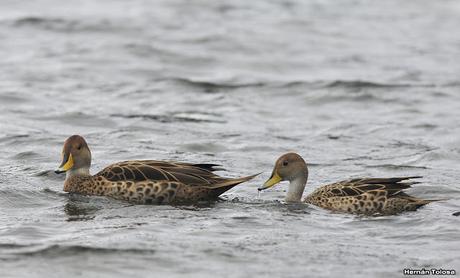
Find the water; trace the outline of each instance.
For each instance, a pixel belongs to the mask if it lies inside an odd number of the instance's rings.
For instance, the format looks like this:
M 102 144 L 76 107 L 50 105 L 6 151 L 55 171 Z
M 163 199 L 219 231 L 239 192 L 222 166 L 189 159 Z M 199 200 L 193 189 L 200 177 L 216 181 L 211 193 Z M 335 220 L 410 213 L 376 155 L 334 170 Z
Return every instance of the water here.
M 434 1 L 235 1 L 66 1 L 49 0 L 43 1 L 2 1 L 0 17 L 0 266 L 0 277 L 269 277 L 400 277 L 404 268 L 435 267 L 460 271 L 459 217 L 451 215 L 460 210 L 460 125 L 460 32 L 460 3 L 454 0 Z M 130 159 L 161 159 L 222 164 L 227 170 L 220 174 L 233 177 L 263 171 L 263 175 L 224 194 L 223 201 L 195 206 L 135 206 L 101 197 L 69 196 L 62 191 L 64 178 L 51 172 L 59 165 L 62 142 L 73 133 L 85 136 L 93 153 L 93 173 L 113 162 Z M 362 176 L 424 175 L 423 183 L 408 192 L 423 198 L 449 198 L 416 211 L 394 216 L 368 218 L 333 213 L 310 206 L 281 204 L 286 185 L 279 186 L 258 196 L 256 188 L 268 177 L 277 156 L 291 150 L 299 152 L 309 162 L 310 176 L 306 194 L 323 183 Z

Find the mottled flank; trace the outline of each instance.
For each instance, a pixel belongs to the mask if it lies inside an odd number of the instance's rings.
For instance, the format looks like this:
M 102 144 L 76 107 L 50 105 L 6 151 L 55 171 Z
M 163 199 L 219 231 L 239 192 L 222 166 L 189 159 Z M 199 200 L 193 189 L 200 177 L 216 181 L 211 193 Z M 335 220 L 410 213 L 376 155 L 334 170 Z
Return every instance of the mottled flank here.
M 365 178 L 348 180 L 322 186 L 306 197 L 304 202 L 335 211 L 359 214 L 373 215 L 377 214 L 386 215 L 396 214 L 405 211 L 413 211 L 422 206 L 431 202 L 431 200 L 425 200 L 412 197 L 401 191 L 408 188 L 417 182 L 404 182 L 404 181 L 421 177 L 415 177 L 381 178 Z
M 187 163 L 145 160 L 126 161 L 112 164 L 93 176 L 89 175 L 90 151 L 83 137 L 74 135 L 68 139 L 64 145 L 62 165 L 68 165 L 69 156 L 73 162 L 71 169 L 62 169 L 67 172 L 67 176 L 63 191 L 91 195 L 101 195 L 140 204 L 163 204 L 196 202 L 202 200 L 216 199 L 219 195 L 240 183 L 251 179 L 256 175 L 234 179 L 221 177 L 213 173 L 216 169 L 214 164 L 191 164 Z

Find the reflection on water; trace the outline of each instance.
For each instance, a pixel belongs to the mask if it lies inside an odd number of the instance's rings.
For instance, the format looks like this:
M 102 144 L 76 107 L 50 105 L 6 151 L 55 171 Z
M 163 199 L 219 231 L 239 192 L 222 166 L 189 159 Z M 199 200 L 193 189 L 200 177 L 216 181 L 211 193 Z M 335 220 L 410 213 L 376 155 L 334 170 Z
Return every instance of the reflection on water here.
M 68 217 L 67 221 L 80 221 L 93 220 L 95 217 L 95 213 L 98 209 L 98 208 L 91 206 L 92 207 L 82 206 L 81 204 L 73 202 L 70 202 L 64 205 L 64 211 Z

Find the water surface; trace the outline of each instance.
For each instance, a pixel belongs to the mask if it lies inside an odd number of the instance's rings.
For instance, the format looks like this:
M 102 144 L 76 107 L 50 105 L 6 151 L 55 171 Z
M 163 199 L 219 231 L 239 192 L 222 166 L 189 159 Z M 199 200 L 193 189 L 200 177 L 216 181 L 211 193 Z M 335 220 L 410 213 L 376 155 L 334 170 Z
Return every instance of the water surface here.
M 436 1 L 277 1 L 69 1 L 44 0 L 38 1 L 3 1 L 0 5 L 0 209 L 0 277 L 269 277 L 400 277 L 404 268 L 435 267 L 460 271 L 459 217 L 451 215 L 460 210 L 460 172 L 460 32 L 460 3 L 454 0 Z M 73 133 L 85 136 L 93 153 L 93 174 L 112 162 L 130 159 L 159 159 L 222 164 L 227 170 L 219 174 L 234 177 L 264 171 L 261 176 L 226 193 L 220 202 L 195 206 L 136 206 L 100 197 L 70 196 L 62 191 L 63 177 L 51 172 L 59 165 L 62 142 Z M 310 175 L 306 194 L 322 184 L 352 177 L 423 175 L 423 182 L 408 192 L 423 198 L 449 198 L 418 210 L 396 216 L 370 218 L 331 213 L 322 209 L 300 205 L 289 206 L 281 203 L 286 186 L 282 185 L 258 195 L 256 188 L 268 177 L 275 159 L 282 153 L 295 150 L 309 162 Z

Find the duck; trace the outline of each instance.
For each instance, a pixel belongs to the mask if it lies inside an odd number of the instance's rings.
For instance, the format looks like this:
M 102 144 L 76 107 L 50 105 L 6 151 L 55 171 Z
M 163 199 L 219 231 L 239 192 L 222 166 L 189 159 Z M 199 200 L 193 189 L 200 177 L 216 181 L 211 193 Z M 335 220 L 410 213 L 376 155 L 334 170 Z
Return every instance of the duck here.
M 241 183 L 249 181 L 259 174 L 237 178 L 227 178 L 216 175 L 213 171 L 222 170 L 217 164 L 201 163 L 197 164 L 180 162 L 149 160 L 135 160 L 118 162 L 110 165 L 94 175 L 90 175 L 91 157 L 91 152 L 85 139 L 79 135 L 73 135 L 65 140 L 62 152 L 62 163 L 54 173 L 58 174 L 65 173 L 64 192 L 87 195 L 107 196 L 116 199 L 141 204 L 170 204 L 191 203 L 210 200 L 216 200 L 223 193 Z
M 414 179 L 423 178 L 420 176 L 408 176 L 406 177 L 376 178 L 355 178 L 321 186 L 304 198 L 303 203 L 310 204 L 331 211 L 345 213 L 367 215 L 391 215 L 401 213 L 407 211 L 414 211 L 428 203 L 439 200 L 425 200 L 410 196 L 402 191 L 418 183 Z M 300 202 L 308 179 L 308 169 L 307 164 L 303 158 L 297 153 L 292 152 L 284 154 L 277 159 L 274 168 L 270 177 L 262 186 L 258 188 L 259 192 L 272 187 L 282 181 L 290 181 L 285 199 L 285 203 L 296 203 Z

